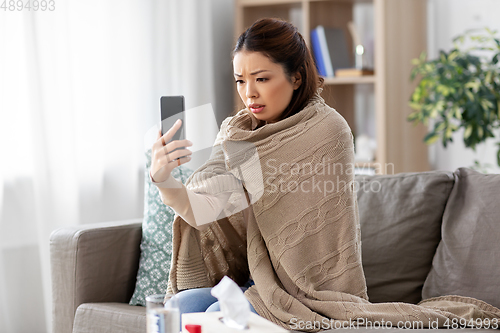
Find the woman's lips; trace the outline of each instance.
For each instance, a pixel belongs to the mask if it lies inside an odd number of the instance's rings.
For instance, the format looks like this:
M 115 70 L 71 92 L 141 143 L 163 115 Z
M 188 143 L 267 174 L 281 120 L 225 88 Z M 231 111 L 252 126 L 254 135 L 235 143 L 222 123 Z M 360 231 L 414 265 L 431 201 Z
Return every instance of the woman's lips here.
M 258 113 L 262 112 L 263 108 L 264 110 L 265 105 L 252 104 L 250 105 L 249 106 L 249 107 L 252 113 Z

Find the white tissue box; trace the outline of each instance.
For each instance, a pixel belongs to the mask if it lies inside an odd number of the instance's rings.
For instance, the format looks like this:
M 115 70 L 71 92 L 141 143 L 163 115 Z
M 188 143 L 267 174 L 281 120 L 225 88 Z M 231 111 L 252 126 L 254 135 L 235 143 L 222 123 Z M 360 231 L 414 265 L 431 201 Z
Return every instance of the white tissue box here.
M 248 333 L 264 333 L 268 332 L 271 333 L 290 332 L 283 328 L 252 312 L 248 320 L 248 328 L 244 330 L 240 330 L 226 326 L 221 320 L 222 316 L 222 312 L 203 312 L 201 313 L 188 313 L 182 314 L 182 333 L 189 333 L 185 328 L 185 324 L 197 324 L 202 326 L 202 333 L 233 333 L 237 332 Z

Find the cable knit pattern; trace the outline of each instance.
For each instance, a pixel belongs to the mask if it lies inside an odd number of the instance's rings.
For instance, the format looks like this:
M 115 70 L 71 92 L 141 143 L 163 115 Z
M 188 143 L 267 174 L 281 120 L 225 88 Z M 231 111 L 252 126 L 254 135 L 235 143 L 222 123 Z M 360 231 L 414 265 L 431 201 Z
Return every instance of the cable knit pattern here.
M 247 281 L 250 272 L 255 284 L 246 291 L 246 296 L 260 315 L 285 328 L 293 330 L 293 322 L 326 323 L 345 322 L 359 318 L 371 321 L 391 321 L 395 326 L 398 321 L 422 321 L 425 327 L 436 319 L 441 327 L 448 318 L 500 318 L 500 310 L 478 300 L 455 296 L 423 301 L 420 305 L 397 303 L 369 303 L 361 260 L 360 230 L 353 171 L 354 151 L 352 133 L 345 119 L 316 95 L 302 111 L 281 121 L 258 128 L 255 118 L 244 110 L 223 122 L 211 159 L 188 180 L 187 186 L 207 193 L 234 189 L 242 183 L 251 205 L 243 211 L 217 221 L 204 232 L 197 231 L 178 217 L 173 224 L 173 258 L 168 290 L 175 292 L 184 289 L 213 286 L 226 274 L 241 285 Z M 255 150 L 245 157 L 258 156 L 258 169 L 245 164 L 242 151 L 230 146 L 239 143 L 251 143 Z M 318 331 L 329 327 L 315 325 L 303 328 L 307 331 Z

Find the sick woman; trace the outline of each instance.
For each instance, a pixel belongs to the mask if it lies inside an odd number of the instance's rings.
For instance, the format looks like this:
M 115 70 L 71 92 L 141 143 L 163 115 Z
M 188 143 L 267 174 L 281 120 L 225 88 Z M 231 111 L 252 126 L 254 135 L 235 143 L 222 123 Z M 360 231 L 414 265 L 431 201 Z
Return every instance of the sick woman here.
M 334 109 L 326 104 L 321 96 L 323 80 L 318 76 L 313 58 L 302 36 L 293 25 L 283 20 L 266 18 L 257 21 L 238 37 L 233 53 L 234 80 L 244 108 L 232 116 L 225 119 L 215 140 L 210 158 L 194 172 L 184 185 L 171 176 L 171 171 L 190 160 L 189 140 L 169 141 L 182 124 L 177 123 L 153 144 L 150 177 L 158 187 L 164 203 L 175 210 L 176 217 L 173 223 L 173 249 L 168 291 L 177 294 L 181 312 L 219 311 L 219 304 L 209 291 L 226 275 L 242 287 L 253 312 L 287 329 L 318 331 L 335 327 L 360 318 L 366 321 L 380 321 L 421 320 L 425 323 L 436 320 L 442 323 L 456 315 L 446 310 L 446 305 L 455 310 L 451 301 L 434 304 L 430 302 L 422 305 L 387 303 L 369 303 L 361 259 L 361 239 L 356 194 L 354 190 L 354 149 L 352 132 L 344 118 Z

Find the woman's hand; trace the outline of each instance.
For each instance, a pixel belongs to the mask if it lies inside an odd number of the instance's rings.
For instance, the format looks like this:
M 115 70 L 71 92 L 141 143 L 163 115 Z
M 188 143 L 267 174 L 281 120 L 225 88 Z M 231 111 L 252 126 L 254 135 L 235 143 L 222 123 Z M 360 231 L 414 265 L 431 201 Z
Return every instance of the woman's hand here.
M 151 178 L 152 176 L 154 182 L 162 182 L 168 179 L 171 173 L 174 168 L 190 161 L 192 152 L 186 148 L 175 150 L 177 148 L 193 146 L 189 140 L 178 140 L 169 142 L 181 126 L 181 120 L 177 120 L 171 128 L 162 136 L 160 130 L 158 134 L 157 141 L 153 144 L 152 149 Z

